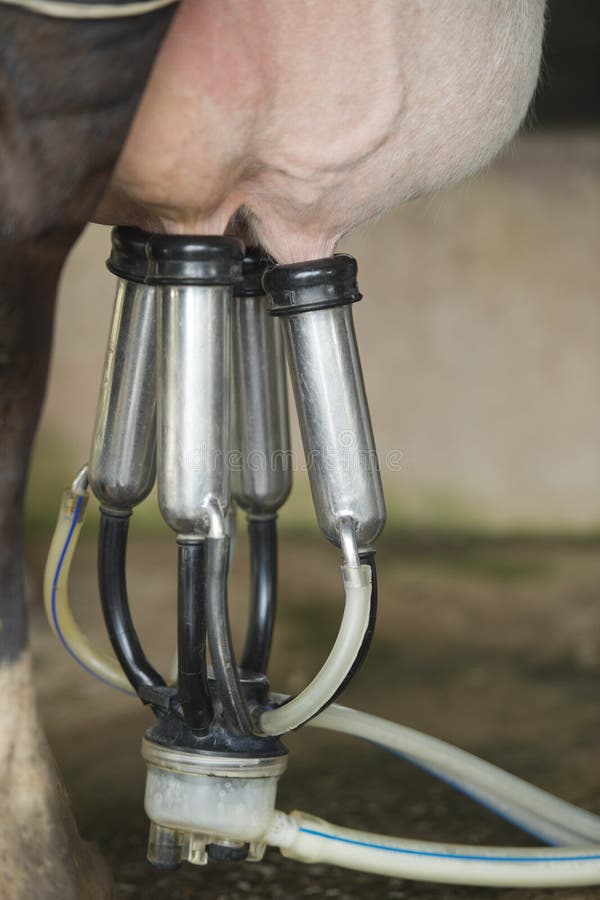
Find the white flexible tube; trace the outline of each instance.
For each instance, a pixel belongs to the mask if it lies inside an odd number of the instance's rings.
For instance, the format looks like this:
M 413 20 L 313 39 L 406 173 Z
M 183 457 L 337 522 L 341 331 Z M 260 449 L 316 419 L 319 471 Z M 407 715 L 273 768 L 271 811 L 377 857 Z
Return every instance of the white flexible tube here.
M 397 730 L 395 743 L 376 743 L 380 748 L 389 751 L 434 776 L 529 834 L 545 844 L 559 846 L 577 846 L 595 838 L 550 821 L 537 809 L 532 810 L 520 805 L 515 799 L 513 791 L 507 799 L 503 786 L 503 778 L 499 777 L 493 785 L 470 779 L 471 762 L 480 763 L 479 759 L 463 751 L 458 752 L 465 755 L 460 766 L 456 759 L 453 767 L 446 767 L 442 764 L 439 746 L 442 742 L 425 734 L 387 722 Z M 309 725 L 338 731 L 371 741 L 368 730 L 350 729 L 326 722 L 319 716 L 310 721 Z M 511 783 L 515 777 L 489 764 L 501 776 L 507 776 Z M 357 711 L 351 711 L 356 713 L 356 723 L 365 715 Z M 405 752 L 404 746 L 410 746 L 412 753 Z M 405 743 L 404 732 L 409 734 L 409 740 Z M 418 752 L 415 744 L 425 746 Z M 525 787 L 530 787 L 525 781 L 520 783 Z M 451 751 L 456 749 L 449 745 L 445 745 Z M 573 807 L 577 813 L 581 811 Z
M 344 613 L 336 641 L 325 663 L 312 681 L 301 693 L 278 708 L 264 711 L 260 716 L 258 734 L 281 735 L 299 727 L 321 710 L 334 694 L 349 673 L 361 647 L 369 625 L 371 592 L 371 569 L 367 565 L 353 566 L 343 565 L 341 569 L 345 596 Z
M 87 502 L 87 489 L 74 487 L 64 492 L 55 530 L 49 551 L 44 574 L 44 598 L 47 617 L 52 629 L 71 657 L 85 670 L 100 680 L 128 694 L 135 695 L 116 659 L 107 656 L 92 645 L 80 629 L 71 613 L 68 590 L 68 580 L 71 563 L 84 519 Z
M 469 753 L 440 740 L 381 718 L 334 704 L 311 721 L 310 725 L 359 737 L 382 746 L 450 781 L 523 827 L 536 833 L 545 840 L 564 845 L 580 845 L 588 843 L 600 843 L 600 817 L 559 798 Z
M 118 5 L 107 3 L 84 3 L 62 2 L 58 0 L 0 0 L 0 5 L 3 4 L 19 7 L 27 11 L 57 18 L 98 20 L 143 15 L 176 3 L 179 0 L 146 0 L 146 2 L 131 2 Z
M 279 848 L 284 856 L 307 863 L 322 862 L 393 877 L 434 882 L 495 887 L 562 887 L 600 884 L 600 847 L 585 847 L 578 849 L 558 849 L 479 847 L 405 840 L 343 828 L 294 810 L 289 816 L 277 813 L 266 838 L 267 842 Z

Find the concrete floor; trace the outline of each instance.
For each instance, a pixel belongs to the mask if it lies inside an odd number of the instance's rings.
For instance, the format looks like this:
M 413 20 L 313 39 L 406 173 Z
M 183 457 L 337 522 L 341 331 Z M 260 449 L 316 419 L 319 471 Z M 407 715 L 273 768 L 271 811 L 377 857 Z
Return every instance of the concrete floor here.
M 451 541 L 443 544 L 399 534 L 383 537 L 378 554 L 380 573 L 380 617 L 371 655 L 343 701 L 445 738 L 592 810 L 600 810 L 598 686 L 600 682 L 599 547 L 593 543 Z M 372 900 L 469 900 L 600 899 L 600 888 L 551 892 L 466 889 L 392 880 L 319 865 L 302 867 L 270 851 L 261 864 L 213 864 L 202 870 L 187 865 L 176 875 L 157 874 L 144 862 L 147 827 L 142 809 L 144 771 L 139 753 L 141 735 L 151 718 L 136 703 L 90 680 L 62 652 L 43 621 L 39 598 L 32 597 L 32 624 L 41 710 L 84 833 L 100 843 L 114 868 L 117 900 L 258 900 L 309 897 Z M 289 740 L 290 760 L 277 803 L 284 810 L 300 808 L 341 824 L 416 838 L 486 843 L 531 844 L 531 840 L 429 777 L 371 747 L 321 732 L 303 731 Z M 319 666 L 334 634 L 340 608 L 337 554 L 323 542 L 283 535 L 280 612 L 271 678 L 277 689 L 297 691 Z M 175 550 L 172 542 L 133 540 L 130 550 L 130 587 L 139 628 L 150 657 L 166 671 L 174 643 Z M 103 640 L 95 583 L 93 544 L 82 543 L 71 583 L 79 618 L 96 640 Z M 238 642 L 244 629 L 246 550 L 240 541 L 231 588 L 233 629 Z M 44 546 L 33 543 L 30 549 L 31 584 L 38 584 Z

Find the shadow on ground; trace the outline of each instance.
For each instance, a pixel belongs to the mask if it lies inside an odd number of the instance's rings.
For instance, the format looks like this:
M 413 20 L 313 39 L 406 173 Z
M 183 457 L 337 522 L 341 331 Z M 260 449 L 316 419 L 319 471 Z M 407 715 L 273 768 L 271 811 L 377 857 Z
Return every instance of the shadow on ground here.
M 600 681 L 600 556 L 595 542 L 440 542 L 396 537 L 383 540 L 379 553 L 381 603 L 378 629 L 370 657 L 343 701 L 443 737 L 590 809 L 600 810 L 600 770 L 597 763 L 600 722 L 597 699 Z M 573 900 L 600 898 L 600 889 L 557 891 L 492 891 L 401 882 L 319 865 L 305 866 L 284 860 L 273 850 L 259 865 L 214 863 L 205 869 L 186 866 L 176 875 L 155 874 L 145 862 L 146 823 L 142 808 L 144 773 L 138 745 L 151 718 L 136 703 L 93 682 L 62 653 L 43 622 L 40 598 L 32 598 L 32 626 L 40 700 L 48 734 L 66 780 L 84 835 L 99 842 L 114 868 L 118 900 L 177 900 L 200 897 L 210 900 L 323 897 L 438 900 L 557 897 Z M 300 808 L 345 825 L 423 839 L 444 839 L 464 842 L 524 844 L 532 840 L 425 775 L 371 747 L 322 732 L 305 731 L 289 739 L 290 759 L 278 802 L 282 809 Z M 321 541 L 286 536 L 282 542 L 280 609 L 271 682 L 280 690 L 297 691 L 319 666 L 334 635 L 341 607 L 336 553 Z M 130 583 L 135 615 L 149 655 L 166 670 L 174 648 L 175 550 L 172 541 L 134 539 L 130 548 Z M 79 619 L 98 642 L 103 640 L 94 573 L 95 547 L 82 544 L 71 582 Z M 233 630 L 239 642 L 244 631 L 247 551 L 240 541 L 231 588 Z M 39 584 L 44 546 L 33 543 L 30 552 L 32 583 Z

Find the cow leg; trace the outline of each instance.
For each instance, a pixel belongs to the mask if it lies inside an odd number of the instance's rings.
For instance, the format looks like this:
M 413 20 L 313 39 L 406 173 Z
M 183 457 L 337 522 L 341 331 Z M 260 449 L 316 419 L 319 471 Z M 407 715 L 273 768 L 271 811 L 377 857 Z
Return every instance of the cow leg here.
M 104 897 L 109 895 L 107 874 L 86 845 L 79 840 L 67 801 L 38 720 L 31 678 L 24 605 L 22 520 L 24 487 L 28 456 L 43 396 L 51 335 L 54 290 L 67 243 L 66 235 L 57 240 L 32 241 L 0 251 L 2 286 L 0 302 L 0 416 L 0 591 L 1 614 L 0 655 L 0 793 L 4 800 L 0 825 L 0 898 L 49 897 Z
M 92 211 L 116 160 L 144 86 L 154 55 L 170 20 L 170 12 L 153 13 L 142 18 L 86 23 L 48 19 L 0 6 L 0 696 L 0 861 L 0 900 L 102 898 L 110 896 L 109 879 L 101 861 L 79 837 L 65 795 L 38 720 L 28 655 L 23 575 L 23 499 L 31 447 L 44 396 L 57 281 L 66 256 Z

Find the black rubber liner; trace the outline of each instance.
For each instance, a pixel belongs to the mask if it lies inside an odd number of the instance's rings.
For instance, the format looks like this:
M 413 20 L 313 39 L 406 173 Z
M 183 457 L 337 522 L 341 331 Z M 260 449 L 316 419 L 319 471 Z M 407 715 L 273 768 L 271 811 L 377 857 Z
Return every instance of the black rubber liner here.
M 337 254 L 328 258 L 287 265 L 279 265 L 266 270 L 263 277 L 263 286 L 266 294 L 270 313 L 276 316 L 287 316 L 354 303 L 362 298 L 357 282 L 357 262 L 350 254 Z
M 232 285 L 242 280 L 242 261 L 244 250 L 243 242 L 235 237 L 161 235 L 155 234 L 149 237 L 146 247 L 148 266 L 146 280 L 148 284 L 191 285 Z

